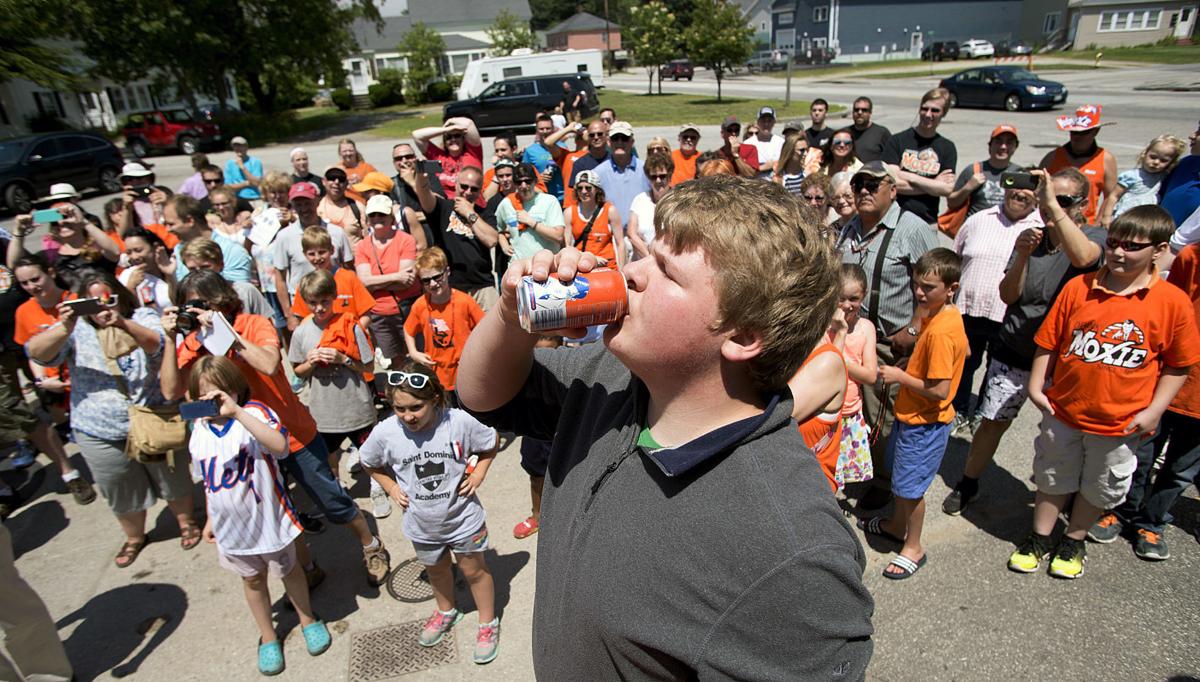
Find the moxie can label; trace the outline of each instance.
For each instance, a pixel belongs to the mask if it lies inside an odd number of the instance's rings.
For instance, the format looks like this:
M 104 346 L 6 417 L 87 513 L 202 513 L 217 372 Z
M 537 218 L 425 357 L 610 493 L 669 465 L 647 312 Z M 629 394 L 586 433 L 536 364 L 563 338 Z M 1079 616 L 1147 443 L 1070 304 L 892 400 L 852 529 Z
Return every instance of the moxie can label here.
M 538 333 L 612 323 L 622 318 L 627 310 L 627 286 L 625 276 L 617 270 L 599 270 L 578 275 L 571 282 L 563 282 L 553 275 L 545 282 L 535 282 L 531 276 L 523 277 L 517 288 L 518 314 L 522 328 L 531 333 Z

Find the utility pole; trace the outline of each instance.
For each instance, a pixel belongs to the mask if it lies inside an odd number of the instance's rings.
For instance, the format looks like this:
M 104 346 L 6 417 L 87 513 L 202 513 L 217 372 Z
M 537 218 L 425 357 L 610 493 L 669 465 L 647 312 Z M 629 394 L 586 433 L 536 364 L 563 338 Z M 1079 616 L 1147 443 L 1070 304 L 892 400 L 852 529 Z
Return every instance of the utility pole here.
M 784 106 L 786 107 L 790 106 L 791 98 L 792 72 L 792 58 L 789 54 L 787 61 L 786 68 L 786 78 L 785 101 Z
M 609 17 L 609 4 L 608 0 L 604 0 L 604 7 L 605 29 L 604 36 L 605 40 L 608 69 L 608 76 L 612 77 L 613 67 L 613 56 L 611 48 Z

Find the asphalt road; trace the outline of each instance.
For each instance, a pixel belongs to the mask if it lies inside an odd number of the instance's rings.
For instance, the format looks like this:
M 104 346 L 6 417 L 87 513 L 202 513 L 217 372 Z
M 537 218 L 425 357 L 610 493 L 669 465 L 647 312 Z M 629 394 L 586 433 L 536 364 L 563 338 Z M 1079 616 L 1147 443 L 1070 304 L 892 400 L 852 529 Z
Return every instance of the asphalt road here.
M 1149 564 L 1134 557 L 1127 542 L 1090 546 L 1086 575 L 1077 581 L 1059 581 L 1042 574 L 1020 575 L 1005 570 L 1006 557 L 1030 526 L 1032 442 L 1037 428 L 1035 411 L 1027 406 L 1001 444 L 996 463 L 983 478 L 984 496 L 960 518 L 942 515 L 939 503 L 961 472 L 968 444 L 952 439 L 940 475 L 929 492 L 925 539 L 930 563 L 905 583 L 884 580 L 879 574 L 897 547 L 864 538 L 869 562 L 864 578 L 876 601 L 876 645 L 870 680 L 1086 679 L 1100 681 L 1200 679 L 1200 609 L 1200 547 L 1191 534 L 1200 523 L 1200 503 L 1193 488 L 1176 507 L 1176 521 L 1165 533 L 1173 555 L 1169 561 Z M 28 532 L 19 565 L 59 619 L 86 604 L 95 619 L 85 638 L 83 626 L 63 625 L 62 634 L 93 675 L 124 661 L 144 679 L 254 679 L 249 660 L 253 635 L 238 591 L 207 550 L 183 555 L 171 541 L 152 546 L 133 573 L 115 570 L 109 557 L 117 549 L 117 530 L 101 503 L 81 510 L 57 495 L 9 520 L 16 536 Z M 531 542 L 514 543 L 507 530 L 526 513 L 529 497 L 511 448 L 485 494 L 501 561 L 516 558 L 505 572 L 506 628 L 502 659 L 484 669 L 463 663 L 414 674 L 406 679 L 531 679 L 528 632 L 536 551 Z M 1131 91 L 1136 84 L 1187 72 L 1185 67 L 1157 67 L 1055 74 L 1071 88 L 1070 105 L 1093 101 L 1105 105 L 1104 118 L 1120 124 L 1102 131 L 1100 143 L 1116 151 L 1122 168 L 1128 168 L 1145 142 L 1162 131 L 1185 135 L 1195 129 L 1200 94 Z M 347 576 L 330 582 L 316 605 L 341 627 L 333 651 L 309 662 L 290 641 L 289 664 L 306 679 L 345 679 L 349 633 L 424 616 L 426 605 L 408 608 L 361 589 L 354 551 L 335 530 L 318 539 L 318 552 L 330 557 L 330 542 L 339 545 L 334 566 Z M 958 143 L 962 164 L 984 155 L 988 131 L 999 122 L 1015 122 L 1024 141 L 1016 160 L 1030 164 L 1066 137 L 1052 126 L 1056 112 L 1017 113 L 963 109 L 952 112 L 941 131 Z M 897 130 L 911 124 L 919 96 L 936 78 L 794 82 L 793 97 L 821 96 L 844 105 L 863 92 L 875 98 L 878 122 Z M 135 634 L 122 615 L 137 589 L 156 589 L 188 604 L 168 613 L 178 631 L 128 659 L 150 636 L 141 624 Z M 729 80 L 725 92 L 741 96 L 782 95 L 783 82 L 772 78 Z M 153 157 L 160 182 L 176 188 L 189 172 L 184 156 Z M 385 167 L 392 141 L 360 135 L 360 147 L 369 161 Z M 394 562 L 409 556 L 395 517 L 384 523 Z M 335 160 L 335 139 L 307 145 L 316 170 Z M 254 149 L 269 168 L 287 168 L 288 145 Z M 664 88 L 708 94 L 716 89 L 702 79 Z M 637 130 L 641 145 L 653 134 L 675 135 L 669 128 Z M 716 138 L 716 121 L 703 129 L 705 147 Z M 469 629 L 462 629 L 459 659 L 465 658 Z M 84 201 L 95 212 L 105 196 Z M 355 495 L 365 499 L 366 485 L 358 484 Z M 635 75 L 628 77 L 634 91 L 642 85 Z M 620 75 L 608 87 L 625 89 Z M 116 646 L 108 633 L 122 633 Z

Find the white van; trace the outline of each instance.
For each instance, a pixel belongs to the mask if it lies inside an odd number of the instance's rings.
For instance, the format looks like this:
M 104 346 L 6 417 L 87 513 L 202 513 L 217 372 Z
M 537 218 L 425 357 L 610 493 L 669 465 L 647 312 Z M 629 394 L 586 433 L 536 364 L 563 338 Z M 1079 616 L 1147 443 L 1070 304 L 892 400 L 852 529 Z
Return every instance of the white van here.
M 465 69 L 457 96 L 459 100 L 469 99 L 479 94 L 492 83 L 514 78 L 544 75 L 556 75 L 580 72 L 588 72 L 595 87 L 603 87 L 603 52 L 597 49 L 569 50 L 535 53 L 526 48 L 514 51 L 512 55 L 501 57 L 491 57 L 470 62 Z

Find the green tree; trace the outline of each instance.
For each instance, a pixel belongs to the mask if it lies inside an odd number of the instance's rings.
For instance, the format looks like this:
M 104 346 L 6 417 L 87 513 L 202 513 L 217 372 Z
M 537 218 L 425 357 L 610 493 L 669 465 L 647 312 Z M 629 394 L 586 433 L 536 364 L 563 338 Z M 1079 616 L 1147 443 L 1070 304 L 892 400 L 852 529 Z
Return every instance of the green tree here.
M 622 44 L 636 56 L 638 63 L 646 69 L 648 77 L 648 94 L 652 93 L 655 74 L 661 65 L 676 55 L 675 37 L 677 33 L 674 16 L 661 0 L 652 0 L 644 5 L 631 7 L 629 13 L 629 17 L 622 33 Z M 661 94 L 661 78 L 659 84 L 659 94 Z
M 424 103 L 426 96 L 426 88 L 437 76 L 439 72 L 438 66 L 445 51 L 445 41 L 438 32 L 428 27 L 422 22 L 416 22 L 403 37 L 397 49 L 407 60 L 407 69 L 405 79 L 405 91 L 409 100 L 415 103 Z
M 45 87 L 72 87 L 79 82 L 73 69 L 77 66 L 65 54 L 64 50 L 54 48 L 42 41 L 40 37 L 56 35 L 54 16 L 58 5 L 48 0 L 0 0 L 0 82 L 16 79 L 24 79 Z
M 223 104 L 230 98 L 226 74 L 232 74 L 248 88 L 249 99 L 261 113 L 272 113 L 296 91 L 299 83 L 324 75 L 331 83 L 341 80 L 341 59 L 356 49 L 350 27 L 355 19 L 363 18 L 382 23 L 373 0 L 73 0 L 58 24 L 83 45 L 83 53 L 94 62 L 93 73 L 123 83 L 153 75 L 159 85 L 173 87 L 183 98 L 193 101 L 196 93 L 212 95 Z
M 537 47 L 537 41 L 529 27 L 528 23 L 522 21 L 514 14 L 507 9 L 502 9 L 489 28 L 484 31 L 492 45 L 492 51 L 498 56 L 508 56 L 516 49 Z
M 754 31 L 747 21 L 738 5 L 727 0 L 697 0 L 693 14 L 693 24 L 685 31 L 686 43 L 690 49 L 690 55 L 693 60 L 711 69 L 716 77 L 718 88 L 718 101 L 721 101 L 723 76 L 727 70 L 746 61 L 752 54 L 754 46 Z

